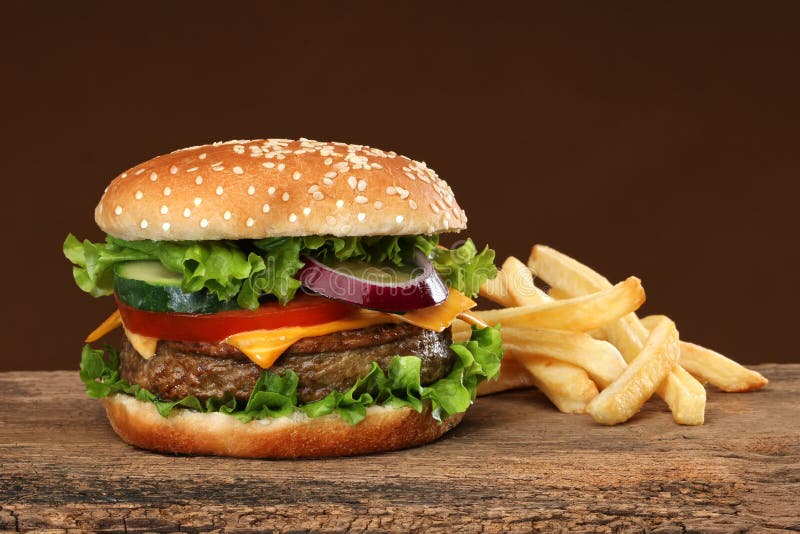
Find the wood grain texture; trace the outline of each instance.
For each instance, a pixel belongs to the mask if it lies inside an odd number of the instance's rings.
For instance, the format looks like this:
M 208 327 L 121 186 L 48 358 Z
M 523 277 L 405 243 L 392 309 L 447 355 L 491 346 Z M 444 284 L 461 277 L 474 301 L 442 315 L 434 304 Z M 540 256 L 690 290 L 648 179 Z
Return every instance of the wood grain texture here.
M 459 427 L 435 443 L 415 449 L 362 457 L 324 460 L 274 461 L 167 456 L 134 449 L 119 441 L 106 423 L 100 403 L 86 398 L 76 372 L 0 372 L 0 531 L 206 532 L 327 531 L 524 532 L 534 530 L 685 532 L 800 529 L 800 365 L 763 365 L 756 368 L 771 380 L 767 390 L 746 394 L 710 392 L 705 426 L 689 427 L 674 425 L 664 403 L 653 400 L 629 423 L 615 427 L 598 426 L 587 416 L 559 414 L 537 391 L 527 390 L 480 398 Z

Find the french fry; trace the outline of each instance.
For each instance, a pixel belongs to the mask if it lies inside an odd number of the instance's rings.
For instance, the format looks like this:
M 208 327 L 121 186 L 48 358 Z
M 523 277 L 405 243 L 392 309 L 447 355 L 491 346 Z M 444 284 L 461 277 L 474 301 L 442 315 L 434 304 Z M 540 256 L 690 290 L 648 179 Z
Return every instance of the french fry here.
M 626 363 L 616 348 L 608 342 L 595 340 L 587 334 L 565 331 L 547 329 L 504 327 L 502 333 L 504 348 L 509 349 L 520 358 L 524 356 L 545 356 L 573 364 L 585 370 L 589 376 L 601 389 L 607 387 L 623 373 Z
M 528 265 L 535 274 L 540 277 L 551 286 L 551 295 L 574 297 L 585 295 L 608 289 L 611 285 L 607 279 L 579 262 L 551 248 L 536 244 L 532 250 Z M 659 387 L 657 392 L 668 404 L 675 420 L 678 424 L 695 425 L 703 423 L 706 398 L 706 394 L 704 386 L 678 365 L 669 374 Z M 608 340 L 617 347 L 629 365 L 634 361 L 642 350 L 648 335 L 647 329 L 642 326 L 634 312 L 606 325 L 602 327 Z
M 508 286 L 507 277 L 505 272 L 502 268 L 498 272 L 497 276 L 493 279 L 487 279 L 481 286 L 479 290 L 479 295 L 505 307 L 516 306 L 517 304 L 513 296 L 508 291 Z
M 478 396 L 488 395 L 498 392 L 514 389 L 533 387 L 534 385 L 533 377 L 521 363 L 516 359 L 512 353 L 506 351 L 502 361 L 500 372 L 496 380 L 487 380 L 480 383 L 477 392 Z
M 664 316 L 656 324 L 646 341 L 643 349 L 637 357 L 625 370 L 619 378 L 604 390 L 587 405 L 586 410 L 598 423 L 609 425 L 622 423 L 637 413 L 645 402 L 653 395 L 658 387 L 677 363 L 680 355 L 679 336 L 674 323 Z
M 758 372 L 748 369 L 736 362 L 714 351 L 689 342 L 681 341 L 680 346 L 680 363 L 688 372 L 703 382 L 707 382 L 725 392 L 744 392 L 759 389 L 768 384 L 768 380 Z M 659 316 L 648 316 L 641 319 L 642 325 L 649 330 L 653 328 L 660 318 Z
M 505 326 L 523 326 L 575 331 L 587 331 L 599 328 L 626 315 L 639 307 L 645 301 L 645 293 L 638 278 L 631 277 L 617 285 L 595 293 L 562 301 L 554 301 L 536 306 L 526 306 L 474 312 L 480 318 L 490 324 L 500 323 Z
M 495 392 L 534 384 L 561 411 L 567 413 L 582 413 L 586 405 L 597 393 L 597 387 L 591 380 L 586 371 L 575 365 L 543 356 L 532 354 L 526 354 L 524 368 L 511 350 L 506 350 L 501 367 L 500 377 L 496 383 L 490 381 L 483 387 L 483 392 Z M 496 278 L 485 282 L 480 291 L 481 295 L 503 306 L 520 306 L 545 304 L 554 300 L 535 286 L 530 270 L 521 261 L 514 257 L 509 257 L 504 263 Z M 459 320 L 453 325 L 454 339 L 467 338 L 470 331 Z M 526 378 L 518 376 L 521 369 Z
M 587 405 L 598 393 L 597 387 L 584 370 L 576 366 L 550 358 L 536 355 L 518 355 L 512 351 L 506 351 L 514 358 L 522 363 L 531 375 L 533 384 L 563 413 L 584 413 Z
M 554 301 L 546 293 L 535 286 L 530 269 L 521 261 L 515 257 L 511 256 L 504 263 L 501 270 L 504 274 L 505 283 L 507 292 L 510 296 L 513 303 L 503 305 L 509 307 L 516 306 L 539 305 Z

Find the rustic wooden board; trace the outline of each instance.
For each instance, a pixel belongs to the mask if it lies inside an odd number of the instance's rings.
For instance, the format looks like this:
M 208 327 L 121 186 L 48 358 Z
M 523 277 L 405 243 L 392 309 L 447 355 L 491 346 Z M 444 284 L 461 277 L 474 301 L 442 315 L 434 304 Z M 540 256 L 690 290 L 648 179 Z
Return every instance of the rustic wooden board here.
M 725 394 L 710 390 L 706 426 L 677 427 L 662 403 L 653 400 L 631 423 L 612 428 L 596 425 L 587 416 L 561 415 L 535 390 L 507 393 L 479 399 L 461 426 L 437 443 L 416 449 L 356 458 L 297 461 L 273 461 L 167 456 L 138 450 L 121 443 L 111 431 L 98 402 L 85 398 L 76 372 L 0 372 L 0 531 L 32 530 L 129 532 L 286 531 L 380 531 L 505 532 L 562 529 L 579 531 L 654 530 L 660 532 L 800 529 L 800 365 L 764 365 L 757 368 L 772 381 L 767 390 L 748 394 Z

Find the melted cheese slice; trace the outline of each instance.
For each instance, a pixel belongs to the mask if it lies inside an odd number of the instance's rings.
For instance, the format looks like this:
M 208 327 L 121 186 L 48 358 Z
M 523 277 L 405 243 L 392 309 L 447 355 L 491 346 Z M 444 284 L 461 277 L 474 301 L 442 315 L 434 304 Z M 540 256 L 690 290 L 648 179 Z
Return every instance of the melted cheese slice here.
M 269 330 L 257 330 L 238 333 L 227 338 L 225 342 L 237 348 L 256 364 L 263 368 L 269 368 L 292 345 L 303 338 L 321 336 L 341 331 L 358 329 L 390 322 L 394 322 L 392 316 L 378 312 L 360 311 L 345 319 L 309 326 L 286 327 Z
M 131 332 L 127 329 L 124 329 L 126 336 L 133 347 L 144 359 L 149 360 L 155 355 L 158 342 L 158 338 L 151 337 Z
M 457 316 L 477 304 L 459 292 L 451 289 L 447 299 L 441 304 L 399 315 L 366 310 L 358 310 L 348 318 L 318 325 L 298 327 L 287 327 L 270 330 L 257 330 L 235 334 L 227 338 L 225 342 L 235 347 L 245 354 L 252 361 L 263 368 L 269 368 L 293 344 L 303 338 L 320 336 L 346 330 L 353 330 L 386 323 L 406 322 L 416 326 L 440 332 L 450 326 Z
M 476 306 L 476 303 L 457 290 L 451 288 L 446 300 L 438 305 L 411 311 L 401 315 L 395 315 L 400 320 L 422 328 L 433 330 L 437 332 L 441 332 L 450 326 L 457 316 Z
M 358 329 L 381 324 L 405 322 L 423 328 L 440 332 L 449 327 L 458 316 L 473 317 L 465 312 L 475 306 L 475 302 L 456 290 L 450 289 L 447 299 L 441 304 L 401 314 L 391 314 L 368 310 L 356 310 L 352 315 L 336 321 L 308 326 L 286 327 L 269 330 L 256 330 L 238 333 L 228 337 L 225 342 L 235 347 L 262 368 L 269 368 L 292 345 L 303 338 L 321 336 L 341 331 Z M 125 333 L 135 350 L 145 359 L 153 358 L 159 339 L 138 334 L 125 329 Z M 117 327 L 124 326 L 117 310 L 87 337 L 86 342 L 95 341 Z

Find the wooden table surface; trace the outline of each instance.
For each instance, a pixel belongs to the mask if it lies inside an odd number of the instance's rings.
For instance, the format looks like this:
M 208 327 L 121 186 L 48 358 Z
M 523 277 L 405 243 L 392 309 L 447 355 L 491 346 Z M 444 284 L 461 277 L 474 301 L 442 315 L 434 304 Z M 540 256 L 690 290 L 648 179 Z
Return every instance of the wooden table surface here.
M 757 366 L 771 381 L 766 391 L 733 395 L 710 390 L 705 426 L 678 427 L 661 401 L 652 400 L 635 420 L 617 427 L 598 426 L 587 416 L 559 414 L 534 389 L 480 398 L 459 427 L 436 443 L 410 450 L 355 458 L 295 461 L 271 461 L 161 455 L 132 448 L 118 440 L 106 422 L 100 403 L 86 398 L 76 372 L 16 372 L 0 374 L 0 532 L 37 530 L 129 532 L 286 531 L 386 531 L 499 532 L 563 529 L 576 531 L 656 530 L 660 532 L 800 529 L 800 364 Z

